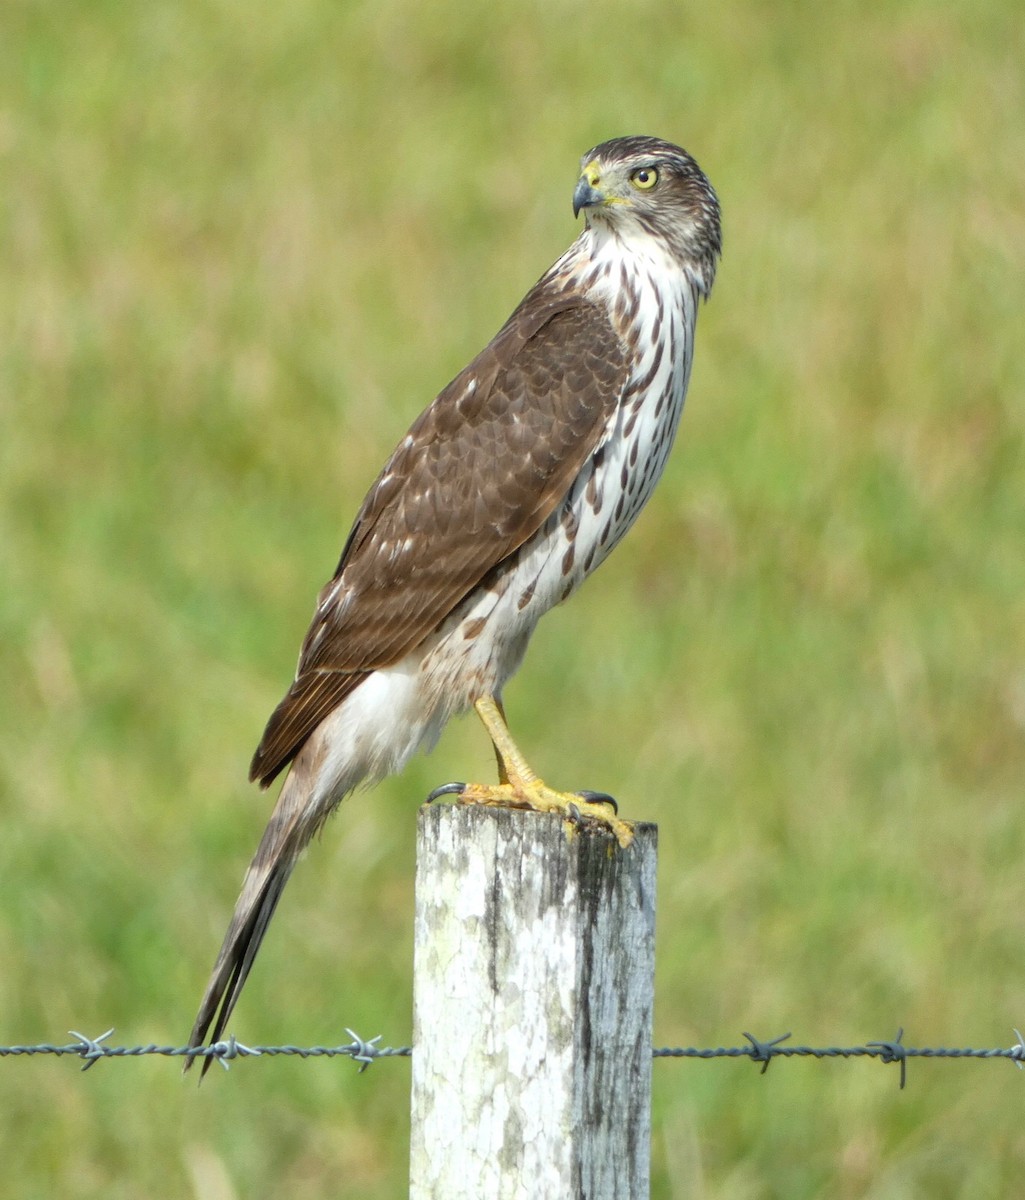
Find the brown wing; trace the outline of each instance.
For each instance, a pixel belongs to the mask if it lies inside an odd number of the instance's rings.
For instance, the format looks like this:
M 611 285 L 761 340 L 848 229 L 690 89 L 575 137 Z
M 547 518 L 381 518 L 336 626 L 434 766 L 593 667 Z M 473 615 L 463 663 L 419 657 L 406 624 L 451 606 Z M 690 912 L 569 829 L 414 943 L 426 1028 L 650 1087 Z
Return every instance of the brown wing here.
M 322 591 L 315 616 L 303 644 L 294 684 L 271 717 L 249 773 L 265 786 L 293 758 L 314 728 L 373 670 L 397 662 L 431 634 L 484 576 L 535 532 L 558 505 L 598 443 L 627 378 L 625 350 L 606 315 L 592 303 L 564 295 L 549 299 L 532 292 L 488 347 L 444 389 L 419 418 L 389 460 L 358 513 L 334 578 Z

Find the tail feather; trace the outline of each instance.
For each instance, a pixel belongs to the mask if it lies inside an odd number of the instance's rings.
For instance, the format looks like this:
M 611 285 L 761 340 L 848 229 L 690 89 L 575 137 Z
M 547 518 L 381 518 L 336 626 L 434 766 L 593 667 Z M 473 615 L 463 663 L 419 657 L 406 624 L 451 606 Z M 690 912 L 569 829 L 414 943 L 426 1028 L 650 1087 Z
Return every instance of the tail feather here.
M 246 874 L 236 906 L 199 1009 L 189 1041 L 190 1052 L 220 1040 L 244 986 L 284 888 L 306 846 L 343 797 L 360 784 L 399 770 L 420 745 L 435 739 L 447 715 L 424 708 L 417 675 L 401 663 L 395 670 L 383 669 L 361 674 L 346 686 L 353 689 L 359 683 L 359 703 L 351 697 L 324 718 L 301 745 L 291 765 L 263 837 Z M 265 785 L 275 770 L 284 768 L 287 757 L 266 774 L 254 771 Z M 213 1059 L 204 1055 L 203 1075 Z M 259 752 L 253 766 L 266 765 Z M 185 1061 L 187 1070 L 196 1056 L 190 1053 Z
M 282 892 L 303 850 L 328 813 L 307 812 L 309 792 L 299 772 L 293 767 L 247 873 L 230 923 L 201 1003 L 188 1043 L 190 1049 L 197 1049 L 205 1044 L 210 1030 L 209 1045 L 220 1039 L 245 984 Z M 205 1055 L 201 1076 L 209 1069 L 212 1059 Z M 190 1054 L 183 1069 L 188 1070 L 195 1058 Z

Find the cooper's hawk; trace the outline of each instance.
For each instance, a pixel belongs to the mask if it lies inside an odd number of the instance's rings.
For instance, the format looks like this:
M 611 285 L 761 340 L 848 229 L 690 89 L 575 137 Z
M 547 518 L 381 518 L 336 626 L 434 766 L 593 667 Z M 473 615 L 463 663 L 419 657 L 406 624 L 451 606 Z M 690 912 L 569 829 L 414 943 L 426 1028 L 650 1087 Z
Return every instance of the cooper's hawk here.
M 499 698 L 542 614 L 570 595 L 612 550 L 648 500 L 669 455 L 688 385 L 698 304 L 711 290 L 722 242 L 716 193 L 693 159 L 679 147 L 648 136 L 608 140 L 585 154 L 573 196 L 574 215 L 585 212 L 585 229 L 532 289 L 492 341 L 434 400 L 395 449 L 357 514 L 334 577 L 321 592 L 293 684 L 271 717 L 252 763 L 251 777 L 265 787 L 288 765 L 292 766 L 248 873 L 191 1035 L 193 1048 L 220 1037 L 240 993 L 285 883 L 304 847 L 345 795 L 361 783 L 398 771 L 417 749 L 432 747 L 450 716 L 475 706 L 497 748 L 500 783 L 461 787 L 463 800 L 512 804 L 602 820 L 626 846 L 631 829 L 601 803 L 548 788 L 532 771 L 509 735 Z

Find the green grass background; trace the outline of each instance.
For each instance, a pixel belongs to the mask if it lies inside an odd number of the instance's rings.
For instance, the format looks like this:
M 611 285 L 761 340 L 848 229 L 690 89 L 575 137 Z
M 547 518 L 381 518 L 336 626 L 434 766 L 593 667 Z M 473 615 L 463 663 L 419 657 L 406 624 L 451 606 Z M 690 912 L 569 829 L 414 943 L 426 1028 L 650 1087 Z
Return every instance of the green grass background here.
M 688 146 L 721 191 L 727 242 L 718 285 L 701 318 L 689 408 L 667 477 L 637 529 L 581 596 L 545 620 L 506 699 L 519 739 L 553 782 L 604 788 L 661 829 L 656 1038 L 660 1044 L 737 1044 L 742 1030 L 823 1045 L 891 1037 L 902 1024 L 910 1044 L 1008 1045 L 1024 1021 L 1025 535 L 1022 397 L 1025 393 L 1025 80 L 1016 0 L 674 3 L 550 0 L 543 4 L 199 0 L 5 1 L 0 30 L 0 1042 L 65 1041 L 69 1027 L 130 1044 L 182 1042 L 271 800 L 245 784 L 246 765 L 364 491 L 413 416 L 486 340 L 575 232 L 569 203 L 579 153 L 618 132 L 652 132 Z M 70 1060 L 0 1060 L 0 1148 L 5 1194 L 20 1197 L 402 1197 L 407 1173 L 409 1063 L 392 1061 L 360 1077 L 348 1062 L 246 1062 L 196 1088 L 166 1059 L 101 1064 L 84 1076 Z M 879 1064 L 780 1062 L 762 1079 L 748 1062 L 655 1064 L 654 1198 L 992 1198 L 1016 1195 L 1025 1158 L 1025 1079 L 1007 1063 L 911 1063 L 907 1091 Z M 345 1024 L 398 1045 L 409 1038 L 414 810 L 431 785 L 492 771 L 484 733 L 470 719 L 453 724 L 435 755 L 345 807 L 294 878 L 232 1027 L 243 1041 L 341 1042 Z

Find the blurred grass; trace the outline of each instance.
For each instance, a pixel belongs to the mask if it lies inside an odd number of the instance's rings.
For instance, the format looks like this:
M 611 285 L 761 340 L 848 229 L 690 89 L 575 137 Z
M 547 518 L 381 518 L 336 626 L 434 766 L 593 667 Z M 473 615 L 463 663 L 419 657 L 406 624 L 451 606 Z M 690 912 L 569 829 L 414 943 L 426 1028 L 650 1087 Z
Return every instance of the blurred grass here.
M 306 621 L 366 486 L 410 419 L 487 338 L 574 232 L 568 205 L 577 154 L 616 132 L 652 132 L 687 144 L 721 190 L 727 250 L 714 299 L 702 316 L 690 406 L 670 473 L 637 530 L 578 600 L 546 619 L 507 701 L 522 742 L 551 778 L 606 788 L 661 827 L 657 1041 L 734 1044 L 741 1029 L 826 1044 L 892 1036 L 901 1023 L 915 1044 L 1008 1044 L 1023 1015 L 1025 608 L 1022 313 L 1025 306 L 1025 85 L 1012 0 L 769 5 L 741 0 L 700 8 L 603 0 L 484 8 L 465 3 L 76 3 L 7 2 L 0 18 L 0 806 L 0 1042 L 55 1040 L 116 1025 L 118 1041 L 182 1041 L 269 802 L 244 784 L 248 754 L 288 678 Z M 392 1062 L 362 1077 L 338 1063 L 242 1064 L 197 1092 L 164 1060 L 101 1066 L 83 1077 L 66 1061 L 6 1061 L 0 1068 L 0 1147 L 8 1193 L 22 1197 L 402 1196 L 406 1183 L 408 1065 Z M 878 1065 L 781 1063 L 761 1080 L 745 1064 L 656 1064 L 654 1197 L 1005 1197 L 1015 1192 L 1025 1152 L 1018 1073 L 998 1064 L 912 1064 L 906 1093 Z M 470 720 L 454 725 L 433 757 L 348 805 L 296 876 L 237 1016 L 245 1041 L 340 1041 L 344 1024 L 395 1043 L 408 1037 L 414 806 L 434 782 L 491 770 L 485 739 Z

